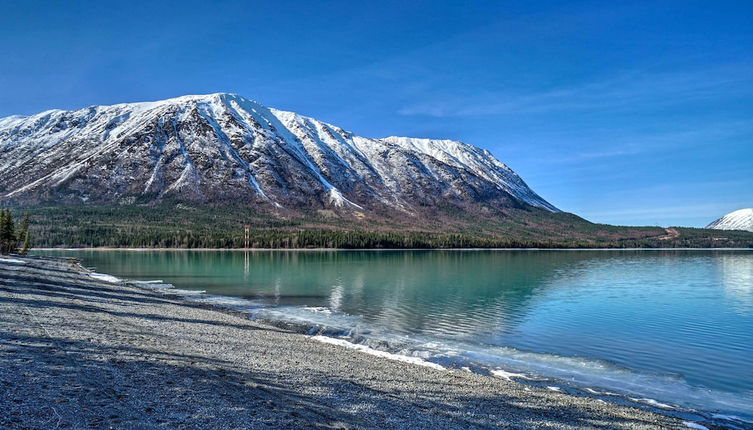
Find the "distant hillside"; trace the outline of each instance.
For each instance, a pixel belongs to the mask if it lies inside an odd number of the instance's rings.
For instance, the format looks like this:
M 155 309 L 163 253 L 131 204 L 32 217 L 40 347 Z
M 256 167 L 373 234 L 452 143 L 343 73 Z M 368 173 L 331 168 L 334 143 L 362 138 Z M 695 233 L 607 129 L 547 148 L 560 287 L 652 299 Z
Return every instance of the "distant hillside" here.
M 231 248 L 243 247 L 243 224 L 249 224 L 251 228 L 250 246 L 264 248 L 484 248 L 492 247 L 513 248 L 536 247 L 540 248 L 671 247 L 753 247 L 753 233 L 704 229 L 645 227 L 622 227 L 591 223 L 569 213 L 553 213 L 537 208 L 507 210 L 505 216 L 497 217 L 474 216 L 440 212 L 433 218 L 418 223 L 412 218 L 391 218 L 378 221 L 341 216 L 334 212 L 320 212 L 304 217 L 283 217 L 255 211 L 245 206 L 224 206 L 176 204 L 155 205 L 27 207 L 32 216 L 34 247 L 89 247 L 93 246 L 132 247 Z

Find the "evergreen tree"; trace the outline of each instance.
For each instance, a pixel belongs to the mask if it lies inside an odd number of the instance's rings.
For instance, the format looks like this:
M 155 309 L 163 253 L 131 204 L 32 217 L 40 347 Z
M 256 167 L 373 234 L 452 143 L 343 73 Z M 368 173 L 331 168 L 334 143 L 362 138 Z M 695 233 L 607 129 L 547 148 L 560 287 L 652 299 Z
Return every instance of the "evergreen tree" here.
M 19 240 L 24 237 L 26 232 L 28 231 L 29 225 L 29 214 L 30 213 L 26 212 L 23 217 L 19 231 L 19 235 L 18 233 L 17 237 Z
M 24 239 L 21 251 L 21 255 L 22 254 L 26 255 L 28 252 L 30 248 L 30 233 L 28 229 L 25 232 Z
M 0 254 L 6 254 L 15 252 L 17 247 L 17 241 L 15 229 L 11 211 L 9 210 L 2 210 L 0 216 Z
M 16 240 L 23 240 L 22 247 L 20 253 L 23 254 L 27 254 L 29 250 L 30 246 L 29 216 L 28 211 L 24 216 L 22 220 L 21 227 L 17 235 Z

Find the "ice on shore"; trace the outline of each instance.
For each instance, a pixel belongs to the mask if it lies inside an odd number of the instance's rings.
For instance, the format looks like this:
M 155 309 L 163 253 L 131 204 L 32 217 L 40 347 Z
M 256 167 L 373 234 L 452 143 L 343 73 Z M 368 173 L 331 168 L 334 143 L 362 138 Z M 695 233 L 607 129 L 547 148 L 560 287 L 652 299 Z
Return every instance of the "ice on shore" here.
M 726 420 L 736 421 L 740 421 L 743 420 L 739 417 L 734 415 L 720 414 L 714 414 L 713 413 L 712 418 Z
M 504 370 L 500 369 L 496 369 L 489 372 L 493 375 L 509 381 L 513 381 L 512 380 L 513 377 L 518 378 L 527 379 L 526 375 L 522 373 L 518 373 L 508 372 Z
M 21 264 L 25 264 L 25 262 L 21 260 L 12 258 L 0 258 L 0 263 L 8 263 Z
M 204 290 L 192 290 L 180 289 L 172 288 L 171 291 L 173 294 L 181 296 L 201 296 L 205 294 L 207 292 Z M 202 300 L 198 300 L 196 301 L 200 301 Z
M 355 344 L 343 339 L 339 339 L 320 335 L 310 337 L 313 339 L 320 342 L 344 347 L 372 355 L 385 358 L 392 360 L 399 361 L 432 368 L 438 370 L 447 370 L 442 366 L 435 363 L 429 362 L 421 358 L 417 357 L 395 354 L 370 348 L 364 345 Z
M 107 274 L 95 273 L 93 272 L 88 274 L 92 278 L 103 281 L 113 283 L 117 283 L 122 282 L 122 280 L 114 276 Z
M 323 307 L 314 307 L 308 306 L 303 309 L 313 312 L 328 314 L 332 314 L 332 312 L 329 308 Z
M 662 403 L 650 398 L 630 398 L 630 400 L 641 403 L 647 404 L 658 408 L 667 409 L 674 409 L 676 408 L 672 406 L 664 403 Z
M 708 427 L 702 425 L 697 423 L 686 421 L 684 421 L 683 424 L 688 427 L 691 428 L 701 430 L 709 430 Z

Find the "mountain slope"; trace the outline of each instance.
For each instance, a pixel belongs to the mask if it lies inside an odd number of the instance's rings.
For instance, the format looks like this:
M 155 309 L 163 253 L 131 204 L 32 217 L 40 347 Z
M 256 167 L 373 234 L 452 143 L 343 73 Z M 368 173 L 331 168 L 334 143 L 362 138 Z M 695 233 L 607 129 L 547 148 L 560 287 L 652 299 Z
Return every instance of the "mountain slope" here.
M 243 224 L 250 225 L 253 247 L 410 247 L 520 247 L 753 246 L 753 233 L 673 228 L 674 235 L 660 227 L 623 227 L 594 224 L 572 214 L 562 212 L 532 191 L 516 173 L 485 150 L 457 141 L 392 137 L 377 139 L 357 136 L 336 126 L 290 112 L 275 110 L 231 93 L 180 97 L 163 101 L 91 107 L 74 111 L 53 110 L 26 117 L 15 116 L 0 119 L 0 206 L 30 213 L 35 246 L 243 247 Z
M 439 206 L 453 206 L 467 212 L 482 205 L 495 209 L 536 207 L 552 213 L 560 211 L 531 190 L 517 174 L 485 150 L 457 141 L 392 137 L 381 139 L 364 138 L 318 120 L 270 108 L 231 93 L 180 97 L 163 101 L 91 107 L 75 111 L 50 110 L 33 116 L 0 118 L 0 200 L 13 204 L 58 203 L 130 204 L 179 200 L 200 203 L 232 203 L 279 210 L 304 211 L 326 209 L 371 214 L 415 214 Z
M 753 232 L 753 209 L 749 208 L 734 211 L 720 218 L 709 224 L 706 228 L 720 230 L 743 230 Z

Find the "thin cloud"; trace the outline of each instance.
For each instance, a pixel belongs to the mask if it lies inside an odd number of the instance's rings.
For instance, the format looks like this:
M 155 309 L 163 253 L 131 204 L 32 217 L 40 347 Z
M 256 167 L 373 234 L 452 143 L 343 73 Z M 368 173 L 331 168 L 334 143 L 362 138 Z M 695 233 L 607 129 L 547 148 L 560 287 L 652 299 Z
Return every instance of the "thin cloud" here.
M 718 144 L 728 139 L 753 135 L 753 120 L 736 120 L 707 122 L 691 128 L 672 130 L 638 132 L 627 130 L 623 128 L 604 128 L 596 130 L 596 133 L 580 138 L 589 141 L 598 140 L 608 146 L 601 150 L 591 150 L 562 155 L 560 151 L 551 150 L 546 153 L 539 153 L 539 163 L 554 165 L 575 165 L 583 163 L 587 163 L 583 168 L 592 169 L 600 167 L 592 162 L 611 158 L 640 156 L 647 154 L 669 154 L 673 151 L 682 150 L 686 151 L 698 147 L 705 147 L 711 144 Z M 555 170 L 552 175 L 560 175 Z
M 519 92 L 498 92 L 476 96 L 465 95 L 461 98 L 429 100 L 398 109 L 400 115 L 424 115 L 438 117 L 464 117 L 527 113 L 532 114 L 566 111 L 637 109 L 644 107 L 657 107 L 690 102 L 749 96 L 753 94 L 753 68 L 744 65 L 693 71 L 688 73 L 658 72 L 631 72 L 612 78 L 576 86 L 523 94 Z

